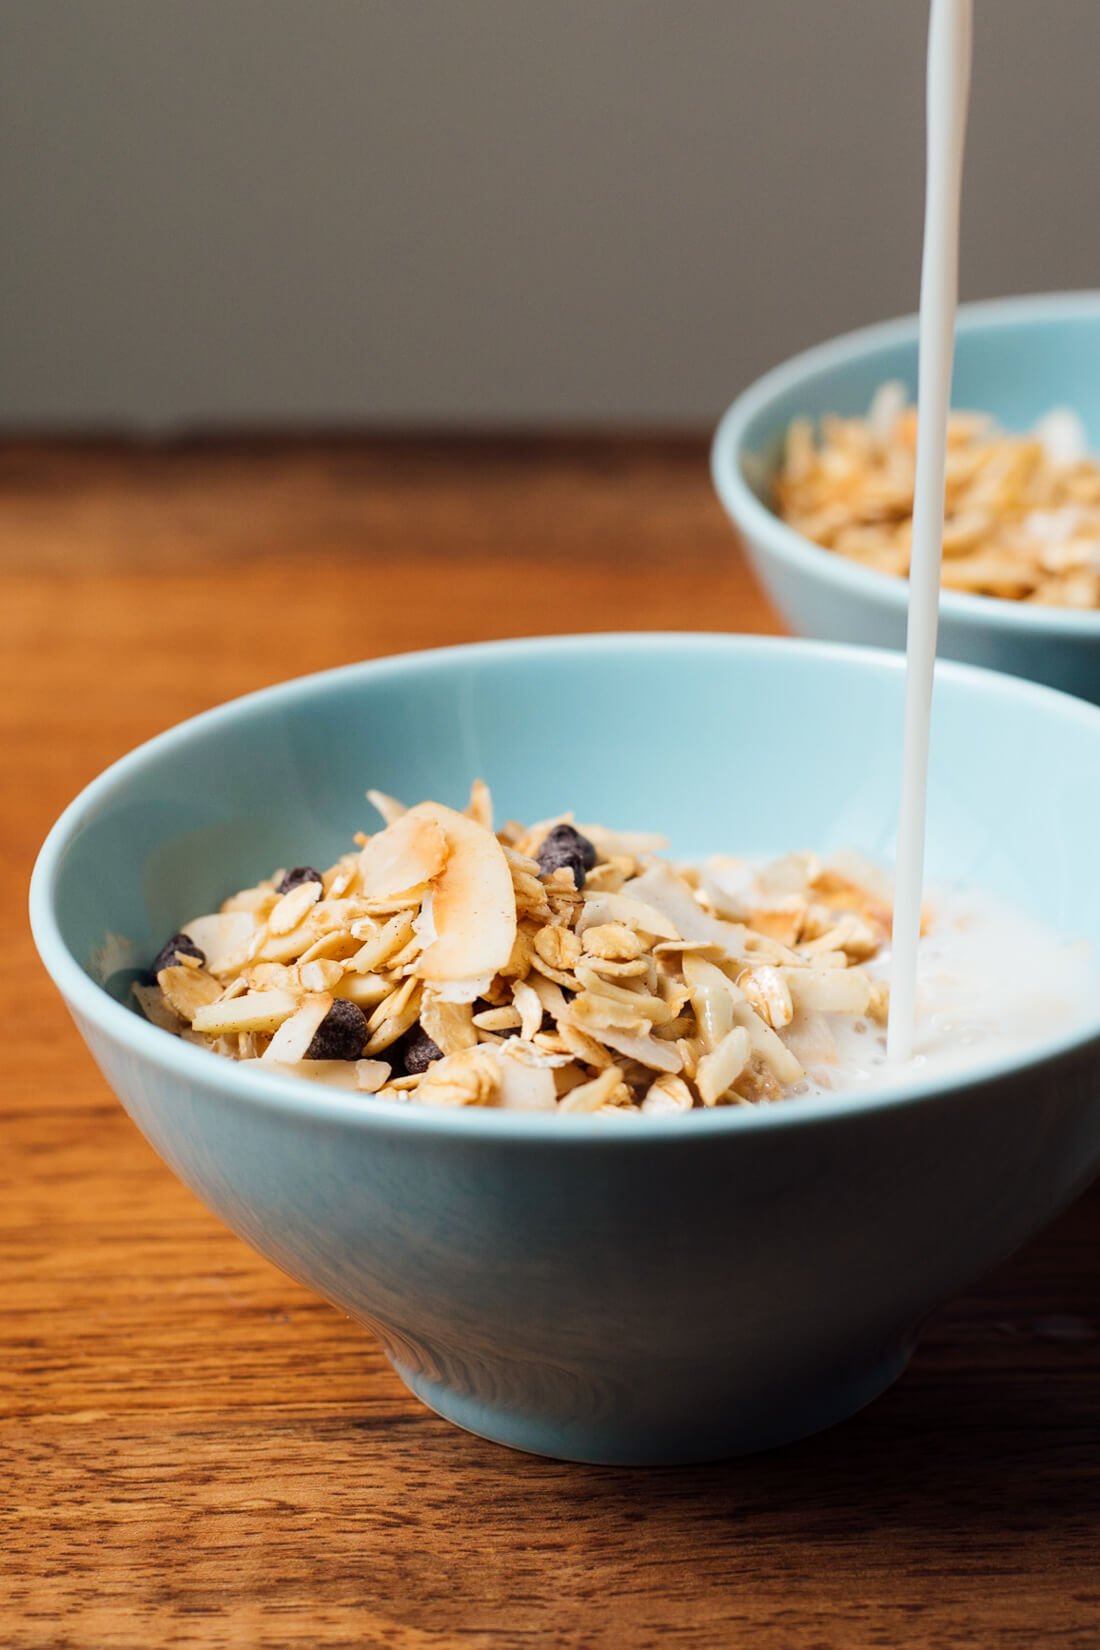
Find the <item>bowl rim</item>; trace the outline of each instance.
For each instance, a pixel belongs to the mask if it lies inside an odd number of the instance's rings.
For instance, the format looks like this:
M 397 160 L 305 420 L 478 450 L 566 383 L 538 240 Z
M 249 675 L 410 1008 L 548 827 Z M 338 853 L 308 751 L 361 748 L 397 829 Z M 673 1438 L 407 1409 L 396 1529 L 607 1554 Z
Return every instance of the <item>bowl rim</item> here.
M 322 695 L 338 683 L 378 680 L 402 673 L 431 674 L 447 666 L 503 658 L 567 658 L 596 649 L 614 654 L 675 652 L 684 648 L 752 657 L 785 653 L 878 671 L 903 672 L 905 657 L 893 650 L 797 638 L 722 633 L 645 631 L 524 638 L 460 645 L 384 656 L 298 677 L 239 696 L 174 725 L 117 759 L 84 787 L 56 820 L 39 851 L 31 877 L 29 900 L 31 931 L 44 966 L 71 1011 L 136 1060 L 198 1088 L 226 1090 L 237 1102 L 331 1123 L 359 1122 L 363 1127 L 402 1131 L 408 1129 L 460 1138 L 485 1136 L 499 1142 L 624 1142 L 692 1140 L 697 1129 L 720 1132 L 819 1125 L 971 1092 L 1094 1046 L 1100 1055 L 1100 1001 L 1094 1019 L 1034 1047 L 1023 1059 L 996 1058 L 966 1069 L 954 1080 L 919 1076 L 888 1090 L 856 1095 L 794 1097 L 769 1106 L 716 1108 L 699 1112 L 686 1127 L 682 1116 L 623 1119 L 481 1108 L 437 1108 L 378 1100 L 288 1076 L 262 1074 L 171 1036 L 116 1000 L 86 973 L 63 939 L 54 906 L 60 862 L 87 817 L 148 761 L 261 705 Z M 1058 716 L 1085 725 L 1100 739 L 1100 708 L 1050 687 L 967 664 L 939 660 L 936 674 L 1002 701 L 1009 716 L 1013 702 L 1045 700 Z
M 908 581 L 829 552 L 781 520 L 751 489 L 741 470 L 747 426 L 780 396 L 799 387 L 807 376 L 874 356 L 884 349 L 917 340 L 920 317 L 913 313 L 844 333 L 790 357 L 758 378 L 731 403 L 720 419 L 710 446 L 711 478 L 727 515 L 747 537 L 764 541 L 768 553 L 785 562 L 803 576 L 829 581 L 854 596 L 883 605 L 902 615 L 907 607 Z M 941 616 L 972 626 L 1042 636 L 1100 639 L 1100 610 L 1063 608 L 945 590 L 941 590 Z M 1044 293 L 968 303 L 958 307 L 958 334 L 979 333 L 1022 322 L 1100 319 L 1100 289 L 1057 293 Z

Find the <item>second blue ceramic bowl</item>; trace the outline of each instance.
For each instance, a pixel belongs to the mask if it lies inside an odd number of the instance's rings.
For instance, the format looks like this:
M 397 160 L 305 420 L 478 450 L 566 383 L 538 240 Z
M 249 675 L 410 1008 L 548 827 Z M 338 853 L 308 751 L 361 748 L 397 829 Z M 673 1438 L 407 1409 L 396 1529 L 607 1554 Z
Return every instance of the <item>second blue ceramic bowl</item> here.
M 1091 1176 L 1100 1157 L 1100 1017 L 1016 1067 L 990 1063 L 955 1084 L 916 1082 L 886 1098 L 817 1099 L 642 1119 L 434 1110 L 356 1097 L 245 1069 L 159 1031 L 125 1006 L 131 980 L 181 922 L 281 864 L 330 863 L 367 819 L 365 786 L 462 805 L 474 774 L 491 782 L 501 817 L 538 818 L 572 805 L 580 816 L 667 832 L 678 855 L 852 846 L 888 858 L 893 846 L 903 674 L 898 656 L 791 641 L 646 635 L 511 643 L 385 660 L 290 683 L 228 705 L 161 736 L 105 772 L 67 810 L 44 845 L 32 884 L 32 918 L 39 951 L 109 1082 L 152 1145 L 202 1200 L 263 1254 L 376 1331 L 401 1378 L 434 1409 L 480 1434 L 527 1450 L 597 1462 L 682 1462 L 762 1448 L 827 1426 L 866 1402 L 898 1376 L 923 1315 L 1030 1235 Z M 1008 678 L 947 665 L 939 680 L 930 799 L 929 874 L 972 882 L 1095 944 L 1100 938 L 1094 835 L 1100 802 L 1100 709 Z
M 740 532 L 761 581 L 792 628 L 803 635 L 904 648 L 908 584 L 820 548 L 780 520 L 771 508 L 771 484 L 781 456 L 784 433 L 794 418 L 865 414 L 875 389 L 888 378 L 902 380 L 916 399 L 918 324 L 915 316 L 853 332 L 797 356 L 760 378 L 733 403 L 719 424 L 712 450 L 712 473 L 721 501 Z M 961 306 L 958 322 L 952 405 L 993 414 L 1009 430 L 1026 430 L 1054 406 L 1072 406 L 1084 421 L 1092 451 L 1100 453 L 1100 292 L 1019 298 Z M 1068 610 L 945 591 L 941 601 L 940 651 L 943 656 L 999 669 L 1047 683 L 1100 703 L 1100 612 Z

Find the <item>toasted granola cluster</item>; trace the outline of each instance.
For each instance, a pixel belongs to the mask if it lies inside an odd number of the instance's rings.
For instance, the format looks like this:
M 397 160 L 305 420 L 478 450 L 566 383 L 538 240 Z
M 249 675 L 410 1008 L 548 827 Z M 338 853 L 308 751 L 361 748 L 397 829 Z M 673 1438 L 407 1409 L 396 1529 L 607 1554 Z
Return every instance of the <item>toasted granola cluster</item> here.
M 1073 608 L 1100 608 L 1100 464 L 1086 453 L 1084 431 L 1075 415 L 1063 410 L 1049 413 L 1030 435 L 1008 435 L 988 416 L 955 412 L 948 423 L 942 586 L 956 591 Z M 796 420 L 788 429 L 783 462 L 775 483 L 775 501 L 781 518 L 816 543 L 875 570 L 903 576 L 909 573 L 916 456 L 916 414 L 900 384 L 886 383 L 877 392 L 866 419 L 825 417 L 816 432 L 810 420 Z
M 809 854 L 791 855 L 762 868 L 720 856 L 697 868 L 675 867 L 659 855 L 662 838 L 575 824 L 568 814 L 526 828 L 510 822 L 494 833 L 490 792 L 478 780 L 464 814 L 430 801 L 408 809 L 378 792 L 367 793 L 386 824 L 322 874 L 300 866 L 229 897 L 218 912 L 191 920 L 157 955 L 156 983 L 134 987 L 141 1008 L 152 1022 L 224 1056 L 384 1098 L 447 1106 L 477 1105 L 564 1112 L 664 1113 L 779 1099 L 804 1083 L 804 1059 L 828 1060 L 834 1016 L 884 1023 L 887 989 L 864 968 L 889 939 L 890 909 L 881 891 Z

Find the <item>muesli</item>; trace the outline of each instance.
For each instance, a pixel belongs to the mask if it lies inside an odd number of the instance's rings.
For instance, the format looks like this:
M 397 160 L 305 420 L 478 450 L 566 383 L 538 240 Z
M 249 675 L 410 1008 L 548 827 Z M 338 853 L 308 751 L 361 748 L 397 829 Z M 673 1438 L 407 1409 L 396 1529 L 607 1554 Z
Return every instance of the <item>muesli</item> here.
M 384 825 L 325 871 L 299 865 L 241 891 L 170 938 L 154 961 L 152 981 L 133 988 L 144 1015 L 166 1031 L 234 1060 L 383 1098 L 425 1105 L 486 1106 L 579 1113 L 667 1113 L 774 1101 L 806 1090 L 806 1069 L 835 1059 L 834 1028 L 880 1035 L 887 1011 L 887 986 L 865 967 L 889 942 L 889 896 L 849 867 L 798 852 L 761 867 L 720 855 L 697 867 L 675 866 L 662 856 L 663 838 L 575 822 L 568 813 L 531 825 L 494 825 L 489 790 L 479 780 L 463 813 L 429 800 L 409 808 L 377 792 L 368 793 Z
M 942 587 L 960 592 L 1081 609 L 1100 608 L 1100 464 L 1088 454 L 1084 429 L 1075 413 L 1056 408 L 1028 434 L 1008 434 L 991 417 L 969 412 L 952 413 L 948 430 Z M 888 382 L 877 390 L 866 418 L 825 417 L 817 429 L 809 419 L 795 420 L 788 429 L 782 463 L 775 484 L 775 503 L 782 519 L 816 544 L 878 571 L 907 577 L 909 570 L 916 455 L 916 411 L 901 384 Z

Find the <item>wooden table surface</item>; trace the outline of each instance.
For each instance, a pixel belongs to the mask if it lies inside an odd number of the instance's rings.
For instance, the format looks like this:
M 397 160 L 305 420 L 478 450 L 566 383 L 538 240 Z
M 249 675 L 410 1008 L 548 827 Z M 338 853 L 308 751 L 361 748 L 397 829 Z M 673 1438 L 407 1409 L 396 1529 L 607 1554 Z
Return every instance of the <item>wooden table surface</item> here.
M 700 1470 L 593 1469 L 523 1457 L 455 1431 L 409 1398 L 367 1334 L 250 1252 L 183 1190 L 134 1130 L 91 1063 L 34 957 L 22 913 L 31 858 L 54 815 L 104 764 L 181 717 L 288 675 L 403 649 L 520 633 L 650 627 L 777 629 L 712 500 L 700 441 L 550 439 L 9 445 L 0 448 L 0 659 L 5 791 L 0 877 L 5 917 L 0 980 L 4 1024 L 2 1178 L 0 1646 L 5 1650 L 178 1646 L 320 1647 L 773 1646 L 809 1650 L 871 1646 L 1098 1646 L 1100 1633 L 1100 1197 L 1090 1194 L 1024 1253 L 930 1322 L 908 1375 L 868 1411 L 824 1436 L 766 1456 Z

